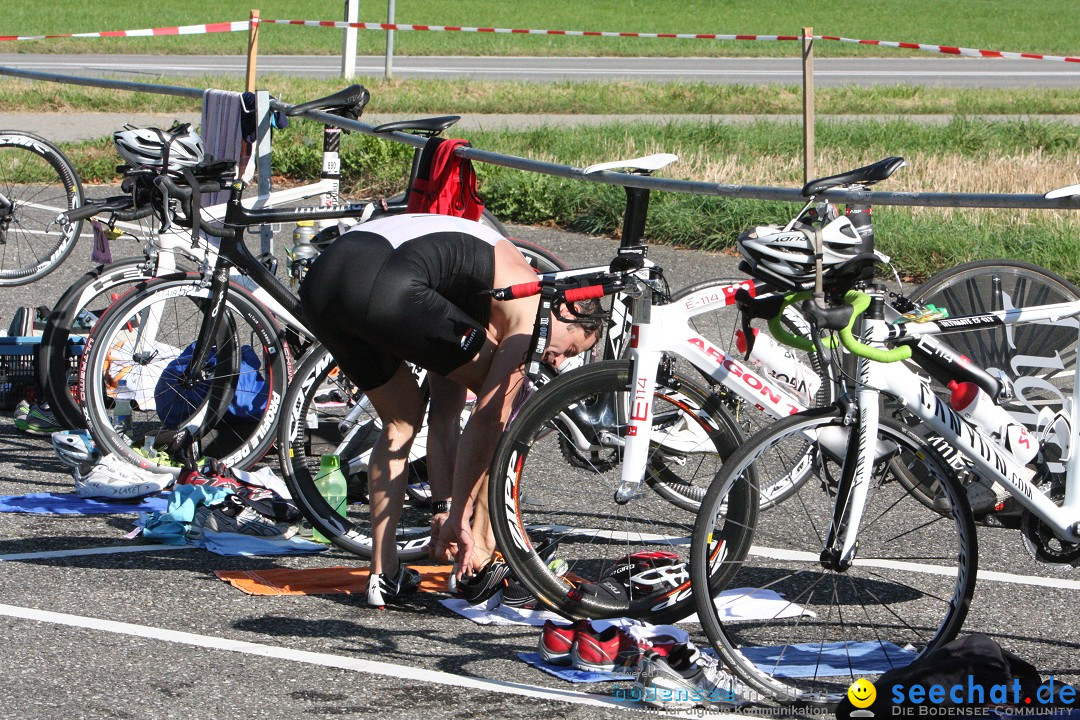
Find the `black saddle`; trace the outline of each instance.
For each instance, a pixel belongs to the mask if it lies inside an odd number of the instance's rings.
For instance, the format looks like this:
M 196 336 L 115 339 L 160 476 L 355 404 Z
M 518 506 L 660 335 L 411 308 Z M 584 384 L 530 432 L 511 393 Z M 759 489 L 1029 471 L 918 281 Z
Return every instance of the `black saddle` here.
M 806 184 L 801 191 L 804 196 L 811 196 L 833 187 L 852 185 L 869 186 L 887 178 L 906 163 L 902 157 L 889 157 L 870 165 L 840 174 L 814 180 Z
M 296 116 L 312 110 L 321 111 L 355 120 L 359 118 L 370 99 L 370 92 L 360 84 L 355 84 L 328 96 L 293 106 L 286 111 L 287 116 Z
M 460 120 L 460 116 L 453 115 L 392 122 L 379 125 L 373 128 L 374 133 L 387 133 L 396 131 L 409 132 L 429 136 L 437 135 L 453 125 Z

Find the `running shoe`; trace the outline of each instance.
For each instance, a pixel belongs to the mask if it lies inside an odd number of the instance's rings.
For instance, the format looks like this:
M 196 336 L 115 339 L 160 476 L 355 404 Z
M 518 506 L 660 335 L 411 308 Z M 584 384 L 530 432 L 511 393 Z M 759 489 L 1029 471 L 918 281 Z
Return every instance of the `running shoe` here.
M 173 480 L 172 475 L 165 473 L 156 473 L 131 465 L 115 455 L 106 455 L 84 475 L 77 467 L 74 470 L 76 492 L 80 497 L 91 498 L 122 499 L 133 499 L 159 492 L 167 487 Z
M 556 665 L 569 665 L 571 661 L 571 653 L 577 639 L 578 633 L 591 626 L 588 620 L 580 620 L 568 625 L 557 624 L 551 620 L 545 620 L 539 644 L 540 655 L 545 662 Z
M 587 622 L 585 627 L 578 630 L 570 655 L 571 666 L 578 670 L 594 672 L 613 672 L 615 667 L 620 648 L 620 632 L 617 626 L 612 625 L 601 631 L 597 631 Z
M 236 533 L 266 538 L 288 539 L 298 531 L 294 523 L 280 522 L 262 514 L 246 504 L 236 495 L 229 495 L 223 503 L 213 506 L 203 525 L 203 529 L 215 532 Z
M 486 601 L 503 588 L 504 580 L 510 572 L 510 569 L 500 553 L 496 552 L 480 571 L 469 577 L 465 577 L 458 581 L 457 586 L 458 592 L 471 604 L 475 605 Z
M 27 420 L 30 409 L 30 403 L 24 399 L 18 402 L 14 410 L 13 419 L 15 428 L 20 431 L 26 431 L 27 425 Z
M 720 667 L 715 659 L 701 653 L 691 642 L 673 648 L 666 658 L 657 652 L 645 653 L 634 685 L 640 690 L 643 702 L 651 707 L 678 710 L 699 707 L 706 708 L 737 707 L 764 700 L 763 696 L 754 691 L 738 678 Z
M 524 610 L 532 610 L 536 608 L 538 604 L 537 598 L 519 581 L 512 574 L 504 580 L 504 586 L 502 589 L 502 604 L 514 608 Z
M 29 406 L 24 417 L 18 407 L 14 419 L 15 428 L 24 432 L 39 434 L 46 434 L 60 431 L 64 428 L 56 419 L 47 403 L 36 403 Z
M 400 563 L 398 571 L 394 577 L 388 577 L 384 574 L 378 573 L 371 573 L 367 589 L 367 605 L 385 610 L 386 598 L 397 598 L 415 592 L 419 587 L 421 579 L 420 573 Z

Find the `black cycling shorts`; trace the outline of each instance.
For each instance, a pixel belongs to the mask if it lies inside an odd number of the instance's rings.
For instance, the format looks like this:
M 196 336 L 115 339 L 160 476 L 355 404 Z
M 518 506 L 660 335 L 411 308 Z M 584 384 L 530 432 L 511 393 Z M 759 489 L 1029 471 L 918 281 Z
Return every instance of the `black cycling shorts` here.
M 340 237 L 314 261 L 300 288 L 300 297 L 310 331 L 328 348 L 345 374 L 363 390 L 375 389 L 389 381 L 404 360 L 444 376 L 476 356 L 484 344 L 491 300 L 486 291 L 491 290 L 494 274 L 494 231 L 483 227 L 485 238 L 461 230 L 456 218 L 430 216 L 434 220 L 409 227 L 416 235 L 403 240 L 393 234 L 403 223 L 369 222 Z

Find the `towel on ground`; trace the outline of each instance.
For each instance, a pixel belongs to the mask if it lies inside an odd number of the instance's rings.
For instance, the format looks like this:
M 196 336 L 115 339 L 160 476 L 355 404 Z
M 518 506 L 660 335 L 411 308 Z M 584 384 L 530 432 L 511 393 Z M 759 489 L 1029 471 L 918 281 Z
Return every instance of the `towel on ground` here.
M 249 595 L 311 595 L 334 594 L 361 594 L 366 592 L 369 568 L 330 567 L 307 569 L 275 568 L 261 570 L 215 571 L 215 575 Z M 421 574 L 420 592 L 444 592 L 452 565 L 409 565 Z
M 135 501 L 101 500 L 80 497 L 74 493 L 35 493 L 23 495 L 0 496 L 0 512 L 40 514 L 63 514 L 78 515 L 101 514 L 122 514 L 164 511 L 167 507 L 169 492 L 141 498 Z

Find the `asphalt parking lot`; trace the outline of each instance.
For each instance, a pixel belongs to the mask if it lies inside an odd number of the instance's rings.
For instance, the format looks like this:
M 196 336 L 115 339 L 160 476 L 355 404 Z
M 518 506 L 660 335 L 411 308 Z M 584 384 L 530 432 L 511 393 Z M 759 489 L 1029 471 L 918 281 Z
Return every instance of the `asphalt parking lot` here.
M 150 545 L 123 537 L 133 526 L 135 515 L 63 516 L 1 513 L 0 518 L 0 623 L 5 641 L 0 648 L 0 716 L 24 718 L 372 717 L 387 718 L 560 717 L 623 718 L 631 711 L 611 697 L 610 685 L 570 685 L 524 665 L 516 654 L 536 647 L 538 628 L 479 626 L 444 609 L 433 594 L 419 594 L 382 612 L 371 609 L 359 595 L 256 597 L 245 595 L 213 576 L 214 570 L 354 566 L 360 559 L 336 550 L 314 557 L 223 557 L 198 549 Z M 981 575 L 965 631 L 990 633 L 1003 645 L 1061 681 L 1080 682 L 1080 575 L 1039 567 L 1028 555 L 1015 531 L 980 529 Z M 9 416 L 0 417 L 0 494 L 70 491 L 72 481 L 44 438 L 16 433 Z M 51 304 L 77 275 L 88 268 L 89 243 L 85 240 L 60 271 L 31 286 L 0 290 L 0 325 L 21 305 Z M 734 258 L 658 247 L 653 254 L 667 269 L 672 288 L 710 277 L 735 274 Z M 607 262 L 616 242 L 537 228 L 513 228 L 519 235 L 553 249 L 571 265 Z

